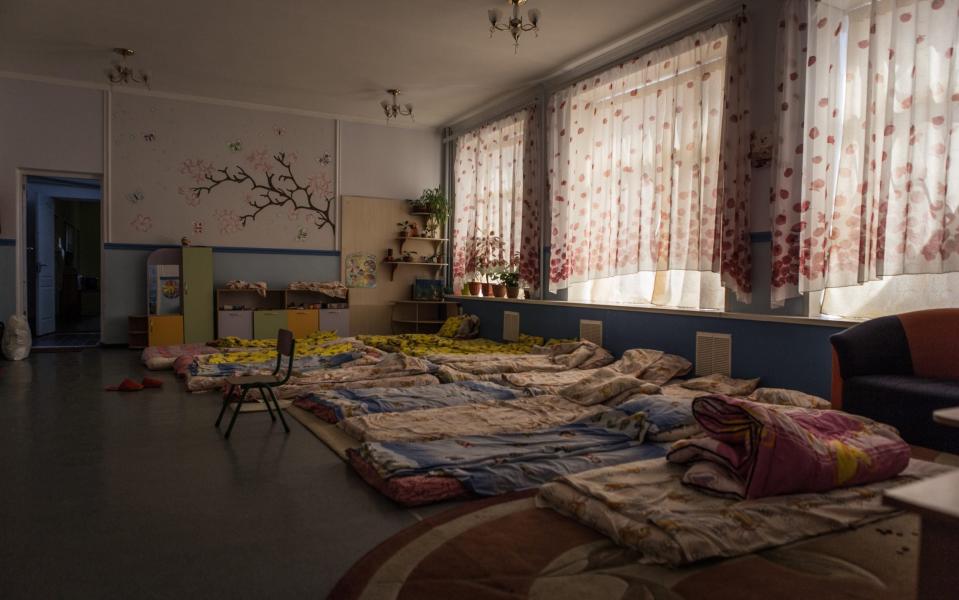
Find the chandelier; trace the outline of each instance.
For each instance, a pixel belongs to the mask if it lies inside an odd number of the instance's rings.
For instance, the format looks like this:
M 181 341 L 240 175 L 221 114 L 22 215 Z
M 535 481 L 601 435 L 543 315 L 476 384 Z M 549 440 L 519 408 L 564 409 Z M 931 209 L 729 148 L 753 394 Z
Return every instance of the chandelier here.
M 397 96 L 401 94 L 401 91 L 397 89 L 389 89 L 385 91 L 391 95 L 392 99 L 383 99 L 380 104 L 383 109 L 387 119 L 387 122 L 400 116 L 409 116 L 414 122 L 415 120 L 413 113 L 413 106 L 410 102 L 401 107 L 397 101 Z
M 134 49 L 124 48 L 114 48 L 113 53 L 119 55 L 120 59 L 113 62 L 111 66 L 106 73 L 108 78 L 111 83 L 133 84 L 141 84 L 150 89 L 149 83 L 150 77 L 148 72 L 141 69 L 135 70 L 127 64 L 127 58 L 135 54 Z
M 487 12 L 490 23 L 490 38 L 495 31 L 509 31 L 514 40 L 514 54 L 518 49 L 519 39 L 523 32 L 533 31 L 538 36 L 538 24 L 540 16 L 539 10 L 531 8 L 528 12 L 528 23 L 524 23 L 524 19 L 519 14 L 519 5 L 525 4 L 527 0 L 506 0 L 512 6 L 512 12 L 511 16 L 507 22 L 501 22 L 502 16 L 500 9 L 491 9 Z

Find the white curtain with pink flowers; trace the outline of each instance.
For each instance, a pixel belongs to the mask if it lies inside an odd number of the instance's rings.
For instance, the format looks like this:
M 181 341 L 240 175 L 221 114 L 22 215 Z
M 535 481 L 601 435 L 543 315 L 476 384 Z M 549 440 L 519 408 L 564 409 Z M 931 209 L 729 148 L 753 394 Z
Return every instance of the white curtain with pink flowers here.
M 750 251 L 748 235 L 748 117 L 744 62 L 747 56 L 743 20 L 719 25 L 612 68 L 553 94 L 547 105 L 547 148 L 551 222 L 550 291 L 569 288 L 571 299 L 623 301 L 722 309 L 725 285 L 747 302 L 750 294 Z
M 541 130 L 537 105 L 531 105 L 508 116 L 466 133 L 457 139 L 454 161 L 453 262 L 454 285 L 458 291 L 465 280 L 474 276 L 477 263 L 483 262 L 476 252 L 485 248 L 475 242 L 492 234 L 503 240 L 503 250 L 500 256 L 485 257 L 497 262 L 510 263 L 518 270 L 524 285 L 534 290 L 540 287 L 540 197 Z
M 781 131 L 772 201 L 773 237 L 773 306 L 799 294 L 825 290 L 823 311 L 850 316 L 867 316 L 900 308 L 903 295 L 916 290 L 912 307 L 924 307 L 921 290 L 950 285 L 956 280 L 939 274 L 959 271 L 959 162 L 950 159 L 959 149 L 959 136 L 952 137 L 959 123 L 959 61 L 954 53 L 959 37 L 959 0 L 869 0 L 823 2 L 788 0 L 780 30 Z M 890 285 L 891 278 L 906 278 Z

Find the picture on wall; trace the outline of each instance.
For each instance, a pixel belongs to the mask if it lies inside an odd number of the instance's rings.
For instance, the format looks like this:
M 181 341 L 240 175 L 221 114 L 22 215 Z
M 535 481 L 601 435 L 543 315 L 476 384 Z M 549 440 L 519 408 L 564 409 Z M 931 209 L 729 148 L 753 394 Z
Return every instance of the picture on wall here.
M 347 288 L 376 288 L 377 257 L 373 254 L 359 252 L 349 254 L 346 259 L 345 266 L 345 280 Z
M 336 249 L 335 124 L 334 120 L 197 102 L 118 93 L 112 102 L 112 126 L 113 194 L 131 201 L 114 203 L 115 241 L 133 243 L 174 243 L 186 235 L 197 245 L 261 248 Z

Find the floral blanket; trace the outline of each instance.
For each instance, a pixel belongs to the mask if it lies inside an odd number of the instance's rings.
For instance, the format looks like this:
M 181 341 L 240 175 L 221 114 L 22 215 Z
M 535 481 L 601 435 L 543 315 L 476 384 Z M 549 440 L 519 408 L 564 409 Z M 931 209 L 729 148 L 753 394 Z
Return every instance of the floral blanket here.
M 618 544 L 638 551 L 637 561 L 676 567 L 711 558 L 738 556 L 834 531 L 855 527 L 891 515 L 895 510 L 882 504 L 882 490 L 946 472 L 949 467 L 913 460 L 900 476 L 882 482 L 833 490 L 825 493 L 810 493 L 745 500 L 706 495 L 682 484 L 684 469 L 663 459 L 597 469 L 563 478 L 541 487 L 536 503 L 553 509 L 605 534 Z
M 193 356 L 220 353 L 220 349 L 205 344 L 197 343 L 193 344 L 185 344 L 165 346 L 151 346 L 144 349 L 141 354 L 141 360 L 148 369 L 153 370 L 162 370 L 171 368 L 178 357 L 184 356 Z
M 487 354 L 491 353 L 508 354 L 529 354 L 534 347 L 544 344 L 543 338 L 521 334 L 519 341 L 514 343 L 502 343 L 480 338 L 474 339 L 454 339 L 431 334 L 402 334 L 398 335 L 363 335 L 356 337 L 362 342 L 386 352 L 400 352 L 412 356 L 422 356 L 448 354 Z
M 429 363 L 421 359 L 400 354 L 389 354 L 375 362 L 359 360 L 345 365 L 339 369 L 329 369 L 312 371 L 294 379 L 277 389 L 281 398 L 298 398 L 317 391 L 324 390 L 357 387 L 367 388 L 378 387 L 406 387 L 406 384 L 397 384 L 390 381 L 399 378 L 419 377 L 421 383 L 413 385 L 426 385 L 439 382 L 430 372 L 435 368 Z M 341 385 L 367 381 L 367 385 Z
M 318 410 L 333 416 L 332 422 L 337 422 L 346 418 L 375 413 L 396 413 L 409 411 L 515 399 L 521 396 L 522 392 L 514 389 L 488 382 L 463 382 L 444 385 L 428 385 L 413 387 L 378 387 L 363 389 L 349 389 L 317 391 L 297 399 L 294 404 L 319 415 Z
M 824 491 L 885 480 L 895 476 L 907 466 L 910 454 L 909 447 L 892 427 L 858 416 L 838 411 L 776 406 L 720 395 L 709 395 L 692 400 L 693 415 L 707 436 L 677 441 L 668 454 L 670 462 L 689 466 L 682 480 L 688 485 L 715 493 L 751 499 L 784 494 Z
M 349 418 L 340 422 L 339 427 L 358 440 L 382 442 L 409 442 L 439 439 L 457 436 L 479 436 L 503 433 L 518 433 L 535 431 L 570 423 L 605 410 L 604 406 L 582 406 L 558 396 L 537 396 L 506 401 L 410 411 L 401 413 L 381 413 Z

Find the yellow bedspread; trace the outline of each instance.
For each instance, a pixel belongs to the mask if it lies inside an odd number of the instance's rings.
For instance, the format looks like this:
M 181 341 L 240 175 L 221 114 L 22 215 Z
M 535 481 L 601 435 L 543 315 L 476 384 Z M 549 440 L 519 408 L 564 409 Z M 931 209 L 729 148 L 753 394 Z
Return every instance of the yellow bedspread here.
M 519 341 L 511 343 L 503 343 L 481 338 L 473 339 L 454 339 L 431 334 L 401 334 L 399 335 L 362 335 L 357 337 L 361 342 L 387 352 L 400 352 L 412 356 L 423 356 L 435 354 L 480 354 L 491 353 L 524 354 L 531 352 L 533 346 L 540 346 L 545 343 L 542 337 L 521 334 Z
M 227 337 L 219 340 L 219 347 L 231 349 L 219 354 L 211 355 L 206 362 L 213 364 L 253 363 L 267 361 L 276 358 L 276 339 L 245 339 L 233 337 Z M 338 339 L 334 331 L 319 331 L 295 342 L 295 357 L 318 356 L 332 356 L 357 349 L 355 343 L 345 341 L 338 343 L 331 343 Z M 236 350 L 246 348 L 250 350 Z

